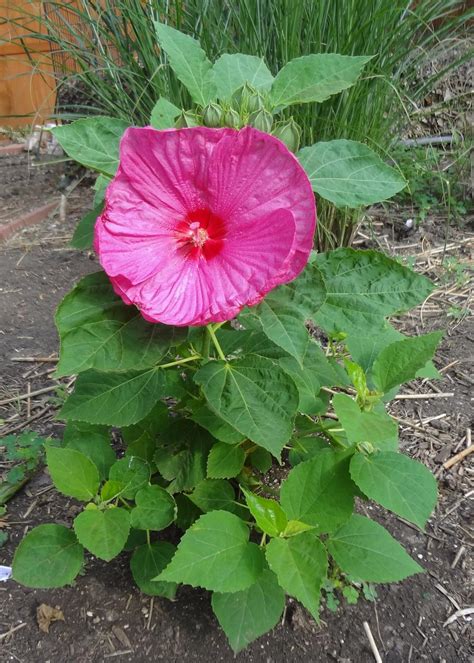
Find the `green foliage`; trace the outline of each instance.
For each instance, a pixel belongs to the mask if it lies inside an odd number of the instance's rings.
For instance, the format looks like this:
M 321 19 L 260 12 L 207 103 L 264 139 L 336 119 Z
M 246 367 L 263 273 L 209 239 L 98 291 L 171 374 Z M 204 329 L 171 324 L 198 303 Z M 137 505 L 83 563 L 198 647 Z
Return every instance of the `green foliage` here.
M 284 532 L 288 524 L 288 520 L 282 508 L 276 500 L 260 497 L 243 489 L 244 495 L 251 514 L 255 520 L 256 524 L 263 532 L 271 537 L 278 537 Z
M 273 628 L 279 620 L 283 611 L 285 603 L 285 593 L 278 583 L 274 573 L 265 569 L 254 584 L 250 585 L 247 589 L 232 593 L 214 593 L 212 597 L 212 607 L 221 627 L 224 631 L 235 654 L 243 649 L 254 640 Z
M 135 496 L 136 507 L 131 510 L 131 526 L 136 529 L 151 530 L 163 530 L 175 520 L 177 509 L 176 504 L 172 496 L 164 489 L 157 485 L 151 485 L 143 488 L 138 491 Z
M 161 596 L 170 599 L 174 599 L 178 584 L 170 582 L 159 582 L 152 580 L 165 569 L 171 560 L 176 550 L 174 546 L 167 542 L 160 541 L 152 544 L 147 543 L 136 548 L 130 560 L 130 565 L 133 577 L 137 585 L 143 593 L 152 596 Z
M 270 102 L 274 108 L 280 109 L 293 104 L 316 102 L 320 103 L 327 100 L 331 96 L 351 87 L 359 77 L 364 66 L 372 58 L 368 56 L 353 57 L 331 53 L 333 54 L 313 54 L 294 59 L 287 63 L 278 73 L 273 83 L 270 93 Z
M 166 129 L 174 126 L 176 118 L 178 117 L 181 111 L 180 109 L 163 97 L 160 97 L 151 111 L 150 122 L 151 126 L 157 129 Z
M 88 167 L 110 177 L 114 175 L 118 166 L 119 158 L 119 142 L 129 123 L 125 121 L 111 117 L 96 117 L 78 120 L 71 125 L 59 126 L 52 129 L 53 134 L 68 156 L 84 166 Z
M 6 436 L 1 439 L 1 444 L 4 448 L 4 459 L 7 463 L 13 465 L 4 474 L 0 488 L 0 505 L 6 503 L 21 487 L 28 478 L 35 470 L 42 459 L 44 454 L 44 445 L 46 440 L 33 431 L 26 431 L 18 435 L 10 435 Z
M 328 142 L 320 142 L 310 147 L 306 147 L 298 153 L 298 158 L 305 169 L 316 193 L 339 207 L 345 206 L 353 208 L 364 206 L 390 198 L 406 186 L 405 180 L 397 171 L 383 163 L 379 156 L 364 144 L 347 140 L 335 140 Z
M 245 462 L 246 455 L 242 447 L 238 446 L 234 446 L 224 443 L 217 443 L 212 448 L 208 457 L 207 470 L 207 477 L 216 479 L 221 478 L 226 479 L 237 476 L 240 472 Z
M 85 509 L 74 519 L 74 530 L 79 542 L 95 556 L 106 561 L 110 561 L 122 551 L 128 539 L 130 528 L 130 513 L 125 509 L 113 507 L 100 511 L 95 505 L 90 505 L 95 508 Z
M 313 532 L 309 531 L 287 539 L 279 538 L 272 539 L 266 550 L 266 557 L 271 569 L 276 573 L 279 582 L 285 591 L 303 604 L 317 621 L 319 621 L 319 601 L 321 584 L 327 573 L 327 556 L 325 548 L 317 536 Z
M 217 98 L 221 100 L 230 100 L 234 92 L 244 84 L 249 83 L 255 90 L 265 92 L 271 88 L 273 81 L 273 77 L 263 59 L 258 57 L 239 53 L 233 54 L 224 54 L 215 61 L 213 68 L 214 81 L 217 89 Z
M 54 484 L 57 489 L 64 494 L 82 501 L 89 501 L 95 496 L 98 490 L 100 481 L 98 469 L 90 459 L 80 452 L 73 449 L 48 446 L 46 449 L 46 455 L 49 473 Z
M 237 592 L 248 588 L 259 578 L 263 569 L 263 553 L 257 545 L 248 541 L 249 529 L 237 516 L 225 511 L 212 511 L 201 516 L 185 533 L 171 562 L 156 579 L 183 583 L 217 592 Z
M 421 567 L 411 558 L 391 535 L 379 524 L 363 516 L 355 514 L 330 537 L 327 544 L 328 551 L 342 570 L 362 580 L 372 582 L 395 582 L 422 571 Z
M 38 588 L 49 588 L 60 587 L 71 583 L 80 571 L 83 564 L 83 550 L 72 531 L 63 526 L 52 524 L 45 524 L 37 527 L 29 532 L 21 542 L 16 550 L 13 562 L 13 577 L 16 581 L 28 586 Z

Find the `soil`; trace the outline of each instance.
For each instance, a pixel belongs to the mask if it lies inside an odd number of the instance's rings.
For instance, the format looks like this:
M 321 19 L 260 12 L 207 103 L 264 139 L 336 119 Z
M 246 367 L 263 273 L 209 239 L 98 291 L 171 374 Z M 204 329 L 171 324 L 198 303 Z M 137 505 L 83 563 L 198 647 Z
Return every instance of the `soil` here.
M 375 602 L 360 600 L 356 606 L 342 606 L 335 615 L 324 607 L 319 627 L 298 604 L 289 599 L 282 623 L 235 658 L 211 611 L 208 593 L 183 586 L 174 602 L 142 595 L 133 584 L 126 553 L 107 564 L 89 556 L 85 572 L 72 586 L 55 590 L 32 590 L 8 580 L 0 589 L 0 660 L 28 663 L 92 663 L 113 660 L 137 663 L 154 660 L 280 663 L 293 661 L 362 663 L 374 661 L 362 623 L 367 620 L 385 663 L 428 661 L 458 663 L 470 661 L 469 620 L 462 617 L 445 626 L 446 619 L 469 604 L 469 562 L 473 543 L 468 510 L 473 468 L 468 459 L 445 471 L 441 464 L 466 445 L 466 430 L 470 425 L 472 382 L 468 365 L 473 356 L 474 336 L 473 321 L 463 314 L 459 319 L 447 316 L 452 307 L 467 308 L 464 292 L 470 286 L 443 281 L 446 270 L 440 266 L 440 253 L 425 253 L 443 245 L 434 223 L 398 241 L 384 218 L 375 214 L 370 228 L 376 232 L 369 241 L 366 227 L 357 241 L 361 247 L 374 244 L 398 256 L 418 254 L 416 267 L 436 279 L 441 288 L 424 308 L 398 321 L 403 330 L 421 333 L 437 327 L 448 329 L 435 363 L 444 371 L 442 380 L 412 382 L 404 393 L 422 394 L 455 393 L 445 398 L 395 400 L 392 413 L 401 418 L 401 449 L 428 464 L 438 475 L 440 497 L 436 512 L 429 522 L 425 533 L 372 505 L 364 507 L 397 538 L 427 571 L 398 584 L 378 586 Z M 53 216 L 46 224 L 20 232 L 0 250 L 0 321 L 2 376 L 0 399 L 56 384 L 50 377 L 51 362 L 22 363 L 11 360 L 31 356 L 49 357 L 57 352 L 58 343 L 53 321 L 54 310 L 61 298 L 82 275 L 99 268 L 92 254 L 68 249 L 67 242 L 80 215 L 90 205 L 90 191 L 80 187 L 71 194 L 65 223 Z M 0 550 L 0 564 L 10 565 L 15 547 L 28 529 L 41 523 L 56 522 L 70 525 L 79 505 L 53 491 L 48 474 L 42 469 L 8 504 L 8 513 L 2 525 L 7 527 L 10 539 Z M 54 420 L 55 402 L 46 394 L 0 409 L 4 422 L 0 435 L 28 427 L 44 435 L 61 436 L 62 424 Z M 39 629 L 35 611 L 43 603 L 63 610 L 64 620 L 53 623 L 48 634 Z M 466 229 L 452 237 L 456 247 L 447 251 L 461 262 L 470 257 Z M 452 564 L 462 545 L 465 549 L 454 569 Z M 7 637 L 1 635 L 19 626 Z

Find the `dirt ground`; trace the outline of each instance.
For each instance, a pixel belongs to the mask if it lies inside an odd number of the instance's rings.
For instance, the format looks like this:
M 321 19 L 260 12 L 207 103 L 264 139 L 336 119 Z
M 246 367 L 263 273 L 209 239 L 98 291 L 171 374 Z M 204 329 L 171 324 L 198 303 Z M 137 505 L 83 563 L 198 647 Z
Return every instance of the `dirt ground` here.
M 357 245 L 379 247 L 395 256 L 416 256 L 416 267 L 436 280 L 439 288 L 421 309 L 399 320 L 400 329 L 419 334 L 438 327 L 448 330 L 435 362 L 444 377 L 439 381 L 416 381 L 402 392 L 417 397 L 396 399 L 391 412 L 401 420 L 401 448 L 430 466 L 438 474 L 440 498 L 425 533 L 374 506 L 366 507 L 426 569 L 425 573 L 398 584 L 378 586 L 376 602 L 360 600 L 357 606 L 344 606 L 335 614 L 324 608 L 319 628 L 302 608 L 289 599 L 282 623 L 235 658 L 239 661 L 266 663 L 301 662 L 365 663 L 373 660 L 362 623 L 367 620 L 385 663 L 428 661 L 450 663 L 471 661 L 469 618 L 459 617 L 446 625 L 446 620 L 458 610 L 470 606 L 470 563 L 473 540 L 469 513 L 473 468 L 468 458 L 446 471 L 441 464 L 465 447 L 471 424 L 474 326 L 464 310 L 468 307 L 469 283 L 441 266 L 443 243 L 433 219 L 404 239 L 397 238 L 392 225 L 376 213 L 370 225 L 362 228 Z M 128 568 L 127 552 L 107 564 L 88 555 L 85 573 L 70 587 L 54 590 L 34 590 L 23 587 L 10 580 L 0 586 L 0 660 L 27 663 L 96 663 L 110 660 L 124 662 L 167 661 L 230 662 L 235 659 L 212 613 L 208 593 L 183 587 L 174 602 L 142 595 L 134 585 Z M 68 249 L 67 241 L 82 210 L 89 206 L 90 193 L 79 187 L 70 195 L 67 219 L 63 225 L 54 217 L 40 226 L 22 231 L 0 249 L 0 329 L 2 369 L 0 399 L 57 384 L 50 376 L 54 363 L 12 361 L 29 356 L 49 357 L 57 354 L 57 338 L 53 321 L 53 311 L 62 297 L 82 275 L 99 268 L 92 254 Z M 28 529 L 42 523 L 59 522 L 70 526 L 79 504 L 54 492 L 47 472 L 40 470 L 21 492 L 9 502 L 7 515 L 0 525 L 7 528 L 9 540 L 0 550 L 0 564 L 10 565 L 15 547 Z M 1 435 L 29 428 L 45 435 L 61 436 L 62 424 L 54 420 L 54 392 L 0 407 Z M 473 249 L 466 228 L 451 233 L 446 252 L 464 265 Z M 61 608 L 65 620 L 52 623 L 49 634 L 39 630 L 35 612 L 41 603 Z

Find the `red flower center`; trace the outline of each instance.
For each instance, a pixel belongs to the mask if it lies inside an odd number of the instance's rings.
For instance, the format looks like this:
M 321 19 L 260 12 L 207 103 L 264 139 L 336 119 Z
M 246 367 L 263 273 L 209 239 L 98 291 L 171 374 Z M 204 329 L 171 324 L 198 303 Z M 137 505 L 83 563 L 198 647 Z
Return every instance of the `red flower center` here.
M 222 219 L 207 209 L 200 209 L 188 214 L 186 218 L 179 222 L 176 228 L 176 236 L 180 247 L 188 254 L 196 258 L 203 257 L 209 260 L 219 254 L 223 246 L 226 234 L 226 224 Z

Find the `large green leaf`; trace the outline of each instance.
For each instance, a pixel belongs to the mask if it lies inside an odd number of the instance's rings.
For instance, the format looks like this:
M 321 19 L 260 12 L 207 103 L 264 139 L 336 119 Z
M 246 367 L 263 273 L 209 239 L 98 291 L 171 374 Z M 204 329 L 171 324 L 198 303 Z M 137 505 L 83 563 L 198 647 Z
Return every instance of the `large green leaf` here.
M 65 428 L 63 435 L 63 441 L 66 448 L 75 450 L 87 456 L 97 468 L 101 479 L 107 478 L 110 467 L 116 461 L 116 454 L 112 447 L 108 428 L 104 426 L 93 425 L 81 422 L 69 421 Z
M 55 588 L 71 583 L 81 570 L 84 559 L 83 547 L 78 543 L 73 531 L 63 526 L 54 524 L 44 524 L 33 529 L 25 536 L 16 549 L 13 561 L 13 578 L 18 582 L 29 587 L 42 588 Z
M 277 623 L 281 616 L 285 603 L 285 595 L 278 583 L 275 574 L 266 568 L 256 582 L 246 589 L 238 592 L 225 594 L 215 592 L 212 597 L 212 607 L 221 627 L 224 631 L 235 654 L 236 654 L 260 636 L 272 629 Z
M 212 65 L 198 41 L 166 24 L 155 21 L 155 27 L 159 43 L 161 47 L 168 57 L 171 67 L 178 78 L 188 90 L 194 102 L 203 106 L 216 97 L 216 88 L 213 80 Z
M 89 501 L 95 496 L 98 490 L 100 481 L 98 469 L 90 459 L 82 453 L 73 449 L 48 446 L 46 449 L 46 454 L 48 469 L 55 487 L 61 492 L 66 495 L 84 501 Z
M 150 121 L 150 125 L 156 129 L 161 130 L 173 127 L 176 118 L 182 111 L 164 97 L 160 97 L 153 108 L 151 114 Z
M 136 505 L 131 512 L 131 526 L 136 529 L 150 530 L 154 530 L 158 531 L 166 528 L 175 520 L 177 512 L 177 506 L 172 496 L 163 488 L 157 485 L 149 485 L 139 490 L 135 496 L 135 501 Z
M 395 582 L 422 571 L 421 567 L 410 557 L 402 547 L 381 525 L 361 515 L 354 514 L 351 519 L 333 534 L 327 542 L 328 551 L 342 570 L 354 577 L 367 582 Z
M 70 395 L 60 411 L 59 417 L 67 421 L 76 420 L 97 424 L 105 424 L 119 426 L 134 424 L 144 418 L 159 399 L 168 395 L 166 376 L 164 370 L 153 368 L 146 371 L 133 371 L 113 373 L 90 370 L 80 374 L 77 379 L 74 392 Z
M 305 523 L 314 526 L 318 532 L 329 532 L 333 531 L 350 517 L 353 507 L 354 487 L 349 475 L 349 460 L 346 455 L 342 455 L 328 449 L 322 450 L 311 459 L 299 464 L 291 470 L 286 480 L 282 483 L 280 493 L 280 503 L 288 518 L 294 520 L 300 520 Z
M 426 365 L 427 361 L 431 359 L 442 337 L 442 332 L 434 332 L 427 334 L 394 342 L 382 350 L 374 362 L 372 369 L 372 378 L 376 388 L 385 393 L 407 381 L 415 378 L 418 371 Z
M 212 511 L 201 516 L 186 532 L 180 542 L 176 553 L 171 562 L 156 580 L 179 582 L 219 592 L 237 592 L 249 587 L 261 576 L 264 560 L 263 553 L 257 545 L 248 541 L 249 529 L 242 520 L 233 514 L 226 511 Z
M 435 506 L 437 497 L 437 486 L 435 478 L 423 464 L 404 455 L 388 451 L 368 455 L 357 453 L 352 458 L 350 468 L 352 479 L 359 486 L 366 496 L 374 500 L 386 508 L 423 528 L 432 512 Z
M 257 526 L 265 533 L 272 537 L 278 537 L 285 529 L 289 521 L 279 503 L 275 500 L 262 497 L 248 491 L 242 488 L 248 506 L 252 515 L 255 519 Z
M 294 59 L 287 63 L 278 73 L 273 83 L 270 94 L 270 103 L 277 109 L 281 109 L 292 104 L 314 102 L 323 102 L 331 96 L 351 87 L 356 81 L 366 63 L 370 60 L 372 56 L 348 56 L 330 53 L 312 54 Z
M 151 596 L 161 596 L 170 599 L 175 597 L 177 588 L 177 584 L 168 582 L 157 582 L 152 580 L 169 564 L 176 550 L 172 544 L 162 541 L 151 544 L 145 544 L 136 548 L 130 560 L 130 565 L 133 577 L 141 592 Z
M 94 206 L 94 208 L 85 214 L 81 219 L 77 225 L 70 243 L 72 247 L 83 250 L 91 248 L 93 242 L 95 223 L 103 208 L 103 204 L 101 203 Z
M 339 332 L 373 334 L 384 330 L 386 325 L 385 317 L 411 308 L 422 302 L 433 289 L 433 285 L 426 277 L 419 275 L 383 254 L 375 251 L 364 251 L 347 248 L 342 248 L 329 252 L 316 255 L 315 262 L 322 273 L 326 284 L 327 296 L 323 305 L 315 317 L 315 321 L 329 333 Z
M 406 186 L 406 180 L 393 168 L 385 164 L 379 156 L 364 144 L 350 140 L 341 139 L 327 142 L 320 142 L 300 150 L 297 156 L 310 179 L 313 190 L 318 194 L 338 206 L 345 206 L 353 208 L 370 205 L 390 198 Z
M 298 394 L 295 384 L 287 374 L 270 360 L 255 356 L 249 356 L 231 362 L 211 361 L 204 365 L 194 376 L 196 383 L 200 385 L 210 407 L 221 417 L 240 432 L 279 458 L 282 448 L 291 435 L 293 420 L 298 403 Z
M 129 122 L 116 118 L 100 116 L 80 119 L 70 124 L 55 127 L 51 130 L 57 140 L 68 156 L 85 166 L 109 176 L 113 176 L 118 166 L 119 158 L 119 145 L 121 137 L 129 125 Z
M 357 403 L 349 396 L 345 394 L 336 394 L 333 398 L 333 406 L 341 425 L 344 429 L 348 439 L 353 445 L 362 442 L 369 442 L 377 449 L 392 451 L 396 451 L 398 447 L 398 426 L 395 420 L 384 411 L 362 411 Z
M 240 472 L 245 462 L 245 453 L 241 446 L 231 445 L 224 443 L 217 443 L 212 448 L 208 457 L 207 470 L 207 476 L 210 478 L 222 478 L 227 479 L 237 476 Z
M 319 620 L 319 605 L 321 585 L 327 574 L 327 555 L 324 547 L 318 537 L 313 532 L 308 531 L 289 538 L 276 538 L 271 540 L 266 549 L 266 557 L 271 569 L 276 573 L 279 583 L 288 594 L 301 602 L 318 622 Z
M 224 54 L 214 63 L 213 68 L 214 79 L 217 89 L 217 97 L 221 100 L 229 100 L 233 93 L 245 83 L 250 83 L 255 90 L 265 91 L 271 88 L 273 77 L 263 59 L 255 56 L 238 53 L 233 54 Z
M 77 516 L 74 521 L 74 530 L 80 543 L 95 556 L 106 561 L 110 561 L 122 551 L 127 541 L 130 529 L 130 515 L 128 511 L 122 508 L 111 507 L 104 510 L 92 509 L 86 509 Z
M 56 323 L 61 341 L 60 358 L 57 369 L 56 375 L 60 376 L 78 373 L 93 368 L 103 371 L 115 371 L 146 368 L 156 365 L 169 349 L 171 345 L 176 345 L 185 338 L 185 330 L 176 327 L 146 322 L 135 307 L 125 305 L 115 293 L 105 272 L 86 276 L 63 300 L 56 313 Z

